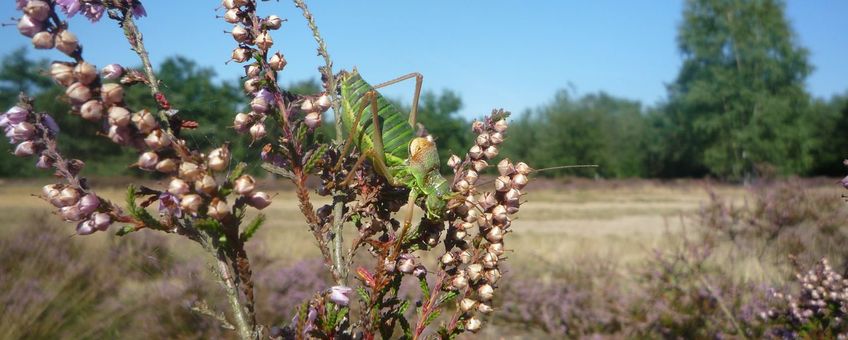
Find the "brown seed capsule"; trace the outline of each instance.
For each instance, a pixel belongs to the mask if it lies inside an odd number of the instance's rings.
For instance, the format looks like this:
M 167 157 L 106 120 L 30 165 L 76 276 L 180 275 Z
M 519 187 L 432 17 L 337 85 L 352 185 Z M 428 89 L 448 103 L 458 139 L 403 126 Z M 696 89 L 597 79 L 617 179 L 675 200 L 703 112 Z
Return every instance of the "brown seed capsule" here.
M 467 278 L 463 275 L 456 275 L 451 281 L 451 286 L 455 289 L 460 290 L 465 288 L 468 284 Z
M 508 191 L 511 188 L 512 182 L 509 176 L 499 176 L 495 181 L 495 187 L 498 192 L 504 192 Z
M 149 151 L 144 153 L 139 156 L 138 165 L 140 169 L 151 171 L 155 170 L 160 158 L 158 156 L 155 152 Z
M 257 78 L 248 78 L 244 83 L 244 91 L 247 93 L 253 93 L 259 90 L 260 80 Z
M 195 194 L 187 194 L 182 197 L 180 203 L 180 207 L 187 212 L 192 214 L 197 213 L 201 205 L 203 200 L 199 195 Z
M 491 284 L 495 284 L 501 277 L 501 273 L 500 272 L 497 268 L 492 268 L 494 269 L 487 270 L 484 274 L 484 276 L 485 280 Z
M 481 148 L 489 146 L 490 141 L 490 137 L 489 134 L 484 132 L 478 135 L 475 140 L 476 145 L 480 146 Z
M 74 205 L 79 201 L 80 197 L 79 191 L 77 189 L 69 187 L 65 187 L 60 191 L 58 196 L 56 198 L 56 202 L 59 204 L 53 204 L 59 207 L 65 207 L 69 206 Z
M 50 73 L 52 78 L 59 84 L 66 87 L 72 84 L 75 80 L 73 74 L 73 67 L 64 63 L 58 62 L 54 62 L 51 64 Z
M 231 34 L 236 41 L 239 42 L 244 42 L 248 39 L 250 35 L 247 29 L 246 29 L 240 25 L 237 25 L 232 28 Z
M 497 256 L 501 256 L 504 252 L 503 243 L 492 243 L 487 246 L 487 251 Z
M 266 27 L 271 30 L 275 30 L 280 28 L 282 24 L 282 20 L 279 16 L 273 15 L 271 15 L 266 18 L 264 22 L 265 26 Z
M 483 152 L 483 154 L 485 158 L 490 160 L 495 158 L 498 154 L 499 153 L 499 149 L 495 146 L 488 146 Z
M 456 230 L 453 236 L 456 240 L 460 240 L 464 239 L 467 235 L 467 232 L 463 230 Z
M 524 188 L 528 182 L 528 177 L 525 175 L 520 173 L 513 176 L 512 181 L 512 186 L 517 189 L 519 189 L 519 190 Z
M 227 10 L 224 15 L 223 17 L 226 22 L 233 24 L 240 22 L 240 11 L 236 8 L 232 8 L 228 10 Z
M 505 119 L 502 119 L 495 122 L 494 127 L 494 129 L 496 132 L 503 133 L 507 130 L 508 126 L 508 124 Z
M 498 223 L 503 224 L 507 222 L 509 217 L 508 216 L 506 208 L 502 205 L 496 205 L 492 210 L 492 219 L 493 221 Z
M 179 177 L 187 181 L 193 181 L 199 178 L 203 173 L 201 168 L 197 164 L 190 162 L 182 162 L 179 167 Z
M 456 192 L 460 192 L 464 193 L 467 192 L 470 187 L 470 185 L 467 181 L 463 180 L 459 180 L 454 186 L 454 191 Z
M 241 63 L 247 61 L 251 56 L 251 52 L 250 50 L 246 48 L 239 47 L 235 49 L 234 48 L 231 59 L 236 62 Z
M 532 170 L 527 164 L 523 162 L 520 162 L 515 165 L 515 169 L 519 174 L 528 175 Z
M 159 150 L 164 148 L 170 145 L 171 141 L 170 136 L 159 129 L 158 129 L 151 132 L 144 140 L 147 146 L 154 150 Z
M 213 198 L 209 206 L 207 214 L 211 217 L 216 219 L 221 220 L 227 217 L 230 213 L 229 208 L 226 202 L 217 198 Z
M 269 65 L 273 70 L 278 71 L 282 70 L 282 69 L 286 66 L 287 62 L 283 55 L 278 52 L 276 52 L 269 60 Z
M 254 40 L 254 42 L 261 50 L 266 51 L 273 45 L 273 40 L 269 33 L 270 32 L 261 32 Z
M 472 317 L 465 321 L 465 329 L 473 333 L 475 333 L 480 330 L 482 326 L 482 322 L 478 319 L 474 317 Z
M 497 243 L 502 241 L 503 240 L 504 232 L 502 228 L 498 226 L 493 226 L 488 232 L 486 235 L 486 239 L 490 242 Z
M 72 56 L 78 48 L 78 39 L 74 34 L 67 30 L 62 30 L 56 35 L 55 42 L 55 47 L 59 50 L 67 55 Z
M 98 76 L 97 70 L 95 66 L 85 61 L 81 61 L 75 66 L 73 71 L 76 78 L 80 83 L 87 85 L 91 84 Z
M 472 167 L 475 171 L 480 172 L 484 171 L 488 166 L 488 163 L 484 160 L 477 160 L 472 162 Z
M 408 274 L 412 272 L 415 268 L 415 264 L 414 257 L 409 254 L 404 254 L 399 256 L 397 267 L 400 272 Z
M 138 130 L 142 133 L 148 134 L 152 131 L 158 128 L 158 124 L 155 118 L 151 112 L 147 109 L 143 109 L 135 113 L 132 117 L 132 121 Z
M 467 298 L 463 298 L 460 302 L 459 304 L 460 308 L 463 312 L 467 312 L 474 309 L 476 306 L 477 302 L 471 299 Z
M 470 264 L 466 269 L 467 274 L 469 279 L 472 281 L 476 281 L 482 277 L 483 270 L 483 266 L 478 263 L 474 263 L 476 264 Z
M 212 150 L 208 157 L 208 164 L 209 168 L 213 171 L 223 171 L 228 167 L 230 159 L 230 155 L 229 151 L 227 147 L 222 147 Z
M 175 178 L 170 181 L 169 186 L 167 191 L 175 195 L 181 195 L 189 192 L 189 187 L 187 183 L 183 180 L 178 178 Z
M 476 120 L 473 122 L 472 123 L 472 132 L 479 134 L 484 132 L 485 130 L 485 125 L 483 122 Z
M 267 133 L 264 125 L 262 122 L 257 122 L 259 123 L 254 124 L 249 130 L 250 133 L 254 141 L 263 138 L 266 134 Z
M 498 262 L 498 258 L 497 255 L 488 252 L 484 254 L 484 255 L 481 262 L 484 267 L 488 269 L 494 268 L 496 267 Z
M 168 158 L 160 161 L 156 165 L 156 171 L 163 173 L 172 173 L 176 171 L 178 166 L 177 164 L 179 164 L 173 159 Z
M 455 256 L 451 253 L 447 252 L 449 253 L 445 253 L 440 259 L 440 262 L 444 265 L 449 265 L 453 264 L 456 260 Z
M 73 103 L 80 104 L 84 103 L 91 99 L 91 92 L 89 88 L 83 84 L 78 82 L 75 82 L 68 87 L 65 92 L 68 97 Z
M 125 127 L 114 125 L 110 125 L 107 135 L 114 143 L 121 145 L 125 145 L 129 143 L 130 139 L 129 130 Z
M 486 301 L 492 299 L 494 292 L 494 290 L 492 286 L 488 284 L 484 284 L 477 288 L 477 292 L 478 296 L 482 300 Z
M 213 194 L 217 189 L 217 184 L 213 176 L 208 174 L 204 174 L 200 179 L 195 182 L 195 190 L 209 194 Z
M 236 179 L 234 186 L 234 190 L 237 194 L 241 195 L 246 196 L 250 195 L 255 189 L 255 180 L 252 176 L 248 175 L 243 175 Z
M 39 49 L 52 49 L 54 46 L 54 35 L 51 33 L 46 31 L 42 31 L 37 33 L 33 36 L 31 40 L 34 48 Z
M 106 83 L 101 86 L 101 95 L 102 99 L 105 104 L 110 105 L 121 103 L 123 101 L 124 93 L 123 87 L 119 84 L 115 83 Z
M 479 145 L 475 145 L 470 148 L 468 154 L 472 160 L 477 160 L 482 158 L 483 156 L 483 150 Z
M 499 132 L 494 132 L 496 133 L 491 134 L 489 140 L 491 144 L 496 146 L 501 144 L 504 140 L 504 138 L 503 134 Z
M 314 129 L 321 125 L 321 114 L 318 112 L 311 112 L 305 116 L 304 121 L 304 122 L 310 129 Z
M 264 192 L 259 191 L 252 194 L 249 198 L 248 203 L 255 208 L 261 210 L 270 205 L 271 203 L 271 196 Z
M 131 115 L 129 111 L 125 108 L 118 106 L 111 106 L 108 111 L 108 120 L 109 124 L 122 127 L 126 127 L 130 123 L 131 119 Z
M 482 196 L 479 202 L 480 207 L 485 210 L 488 210 L 498 204 L 497 197 L 496 199 L 495 195 L 489 192 L 485 192 Z
M 82 105 L 80 109 L 80 113 L 81 117 L 87 120 L 92 121 L 98 121 L 102 119 L 103 113 L 104 108 L 101 102 L 97 100 L 89 100 Z
M 493 308 L 487 304 L 481 303 L 477 305 L 477 311 L 484 314 L 488 314 L 492 312 L 493 312 Z
M 468 264 L 471 260 L 472 258 L 472 254 L 467 250 L 465 250 L 459 253 L 459 258 L 460 262 L 464 264 Z
M 465 172 L 464 180 L 469 183 L 467 184 L 474 185 L 477 181 L 479 177 L 479 176 L 477 172 L 473 170 L 469 170 Z
M 449 167 L 456 169 L 462 162 L 462 161 L 459 157 L 455 155 L 451 155 L 449 158 L 447 163 Z
M 50 6 L 47 2 L 40 0 L 30 0 L 23 9 L 24 13 L 28 16 L 37 21 L 45 21 L 49 17 L 50 13 Z

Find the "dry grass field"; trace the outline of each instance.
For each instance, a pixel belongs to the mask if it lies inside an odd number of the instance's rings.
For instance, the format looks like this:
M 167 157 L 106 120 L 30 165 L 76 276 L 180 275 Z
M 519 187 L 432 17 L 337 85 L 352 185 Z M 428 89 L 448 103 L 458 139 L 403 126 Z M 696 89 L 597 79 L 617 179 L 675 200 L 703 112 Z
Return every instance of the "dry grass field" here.
M 700 181 L 685 181 L 666 183 L 650 181 L 599 181 L 579 180 L 570 182 L 552 182 L 536 183 L 527 190 L 526 202 L 505 244 L 514 252 L 509 254 L 507 280 L 511 276 L 538 279 L 545 282 L 569 276 L 567 272 L 583 261 L 601 259 L 626 275 L 628 267 L 635 266 L 650 258 L 654 249 L 664 249 L 676 242 L 674 236 L 686 231 L 694 222 L 693 215 L 709 202 L 709 189 L 736 205 L 743 206 L 752 198 L 749 190 L 738 186 L 718 185 Z M 91 256 L 101 256 L 105 250 L 120 248 L 123 243 L 132 241 L 100 233 L 85 237 L 73 236 L 73 225 L 62 223 L 57 216 L 48 216 L 51 207 L 34 195 L 40 191 L 40 181 L 0 181 L 0 238 L 8 239 L 25 230 L 52 230 L 61 234 L 58 240 L 72 243 Z M 259 267 L 272 268 L 289 266 L 319 256 L 310 235 L 306 230 L 292 192 L 283 186 L 269 191 L 277 194 L 273 204 L 265 210 L 269 220 L 253 240 L 249 252 L 262 263 Z M 156 237 L 176 263 L 186 262 L 196 267 L 190 272 L 203 274 L 202 252 L 194 244 L 178 237 Z M 519 329 L 499 325 L 499 320 L 492 320 L 493 326 L 480 335 L 489 338 L 539 336 L 544 333 L 529 326 Z M 813 192 L 840 201 L 841 190 L 830 180 L 818 180 L 804 184 Z M 119 201 L 123 200 L 124 190 L 119 186 L 101 182 L 98 194 Z M 134 247 L 133 257 L 161 258 L 160 246 L 148 247 Z M 742 275 L 748 275 L 750 263 L 738 262 Z M 159 288 L 122 288 L 135 289 L 156 295 Z M 117 280 L 115 285 L 141 286 L 130 281 Z M 260 292 L 258 305 L 263 305 L 262 280 L 256 288 Z M 8 331 L 0 334 L 0 338 L 23 334 Z M 110 334 L 124 337 L 128 334 L 109 330 Z M 205 336 L 222 336 L 228 333 L 207 334 Z M 147 236 L 131 234 L 130 239 Z M 119 266 L 119 260 L 106 265 Z M 131 338 L 145 337 L 135 333 Z M 193 337 L 187 334 L 174 337 Z M 315 203 L 324 203 L 319 197 Z M 9 249 L 0 249 L 1 255 Z

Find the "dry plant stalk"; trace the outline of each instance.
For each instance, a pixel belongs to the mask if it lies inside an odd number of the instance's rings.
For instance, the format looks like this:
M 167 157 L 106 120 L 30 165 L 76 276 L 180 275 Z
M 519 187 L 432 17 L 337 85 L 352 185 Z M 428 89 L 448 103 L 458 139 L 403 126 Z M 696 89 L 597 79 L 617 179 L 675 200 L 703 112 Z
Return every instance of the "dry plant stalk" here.
M 252 269 L 244 246 L 266 218 L 261 214 L 246 224 L 244 218 L 248 208 L 260 210 L 271 204 L 271 196 L 256 189 L 256 181 L 244 172 L 245 164 L 232 165 L 227 144 L 206 153 L 192 148 L 180 135 L 182 130 L 196 128 L 198 123 L 183 118 L 169 102 L 158 81 L 135 20 L 147 15 L 139 0 L 17 0 L 17 6 L 23 13 L 17 27 L 39 49 L 58 49 L 73 60 L 53 62 L 49 75 L 63 87 L 73 115 L 107 127 L 103 133 L 110 141 L 137 150 L 139 157 L 134 167 L 170 176 L 166 189 L 130 186 L 124 208 L 99 197 L 80 175 L 85 162 L 64 157 L 57 151 L 58 126 L 49 114 L 37 112 L 31 99 L 22 93 L 19 104 L 0 116 L 0 123 L 19 157 L 37 157 L 39 169 L 53 168 L 60 182 L 45 186 L 41 197 L 55 206 L 63 219 L 76 223 L 76 234 L 85 235 L 108 230 L 112 224 L 120 224 L 116 233 L 123 235 L 146 229 L 181 235 L 201 245 L 216 263 L 214 267 L 231 309 L 227 315 L 200 303 L 192 310 L 218 320 L 245 340 L 265 336 L 291 338 L 393 338 L 398 330 L 403 338 L 417 339 L 429 335 L 450 339 L 465 331 L 475 332 L 483 326 L 480 316 L 493 312 L 491 301 L 501 276 L 499 265 L 505 258 L 504 238 L 509 232 L 531 169 L 525 164 L 503 159 L 496 164 L 499 175 L 488 191 L 478 179 L 495 161 L 506 134 L 508 112 L 497 110 L 471 126 L 477 140 L 464 157 L 453 156 L 447 161 L 455 175 L 450 182 L 438 174 L 439 162 L 432 136 L 401 134 L 400 147 L 391 148 L 393 128 L 381 131 L 380 122 L 402 116 L 400 112 L 378 113 L 377 106 L 390 107 L 356 72 L 333 73 L 331 60 L 314 19 L 303 1 L 295 0 L 313 32 L 325 64 L 320 70 L 325 90 L 312 95 L 294 95 L 278 85 L 278 76 L 287 64 L 282 52 L 272 52 L 272 32 L 281 28 L 284 20 L 275 15 L 263 17 L 256 14 L 256 0 L 223 0 L 223 20 L 234 26 L 228 32 L 237 43 L 230 60 L 245 66 L 244 90 L 249 100 L 248 111 L 235 114 L 233 128 L 250 136 L 255 145 L 260 145 L 264 169 L 293 181 L 301 210 L 335 283 L 294 308 L 299 312 L 290 325 L 263 327 L 256 321 Z M 134 69 L 112 64 L 99 69 L 84 60 L 82 46 L 61 17 L 79 13 L 96 22 L 105 14 L 121 27 L 131 48 L 138 54 L 143 67 Z M 157 108 L 130 108 L 124 100 L 124 89 L 131 86 L 148 86 Z M 333 108 L 337 135 L 333 142 L 324 142 L 314 134 L 328 109 Z M 333 197 L 333 204 L 314 208 L 306 182 L 310 175 L 322 179 L 317 194 Z M 405 278 L 417 281 L 421 290 L 415 301 L 398 293 Z M 427 252 L 440 252 L 439 262 L 428 269 L 420 258 Z M 346 225 L 358 231 L 347 250 L 341 235 Z M 416 205 L 426 212 L 416 224 L 411 219 Z M 406 158 L 386 166 L 386 159 L 399 155 Z M 355 290 L 359 303 L 355 313 L 350 300 Z M 364 252 L 369 260 L 358 264 L 353 258 Z M 351 284 L 348 275 L 353 267 L 357 284 Z M 363 92 L 350 94 L 353 85 L 362 86 Z M 158 215 L 147 209 L 156 202 Z M 431 326 L 444 315 L 437 330 Z

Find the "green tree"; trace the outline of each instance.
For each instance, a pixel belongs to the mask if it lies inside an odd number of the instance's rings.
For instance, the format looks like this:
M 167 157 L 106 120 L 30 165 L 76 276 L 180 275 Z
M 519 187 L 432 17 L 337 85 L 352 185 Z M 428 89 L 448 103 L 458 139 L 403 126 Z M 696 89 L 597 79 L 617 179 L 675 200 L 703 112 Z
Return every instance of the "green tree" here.
M 712 174 L 729 179 L 740 179 L 753 175 L 759 165 L 772 165 L 783 174 L 803 172 L 811 166 L 810 145 L 803 118 L 808 107 L 809 97 L 804 88 L 804 81 L 812 68 L 807 62 L 807 50 L 799 46 L 792 30 L 784 15 L 784 3 L 778 0 L 691 0 L 686 3 L 678 37 L 679 48 L 684 57 L 683 64 L 675 82 L 669 86 L 669 103 L 665 115 L 659 122 L 663 128 L 680 130 L 666 132 L 665 145 L 683 148 L 664 157 L 670 164 L 679 163 L 689 169 L 696 170 L 703 164 Z

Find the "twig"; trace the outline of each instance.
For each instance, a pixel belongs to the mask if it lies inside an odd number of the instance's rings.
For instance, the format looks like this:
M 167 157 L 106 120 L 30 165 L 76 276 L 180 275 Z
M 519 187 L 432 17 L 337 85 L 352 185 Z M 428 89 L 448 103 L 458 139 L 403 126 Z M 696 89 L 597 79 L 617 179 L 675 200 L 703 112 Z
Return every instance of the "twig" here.
M 233 330 L 237 329 L 225 318 L 224 313 L 212 310 L 204 300 L 199 300 L 189 308 L 191 310 L 197 313 L 208 316 L 217 320 L 221 323 L 221 327 L 226 329 Z
M 253 332 L 253 328 L 248 322 L 247 313 L 239 298 L 239 291 L 235 285 L 233 277 L 229 270 L 229 265 L 224 254 L 213 247 L 211 241 L 208 237 L 204 237 L 201 243 L 205 249 L 214 258 L 216 262 L 214 266 L 216 271 L 217 276 L 226 293 L 230 307 L 233 313 L 235 320 L 235 327 L 241 339 L 255 339 L 259 336 Z

